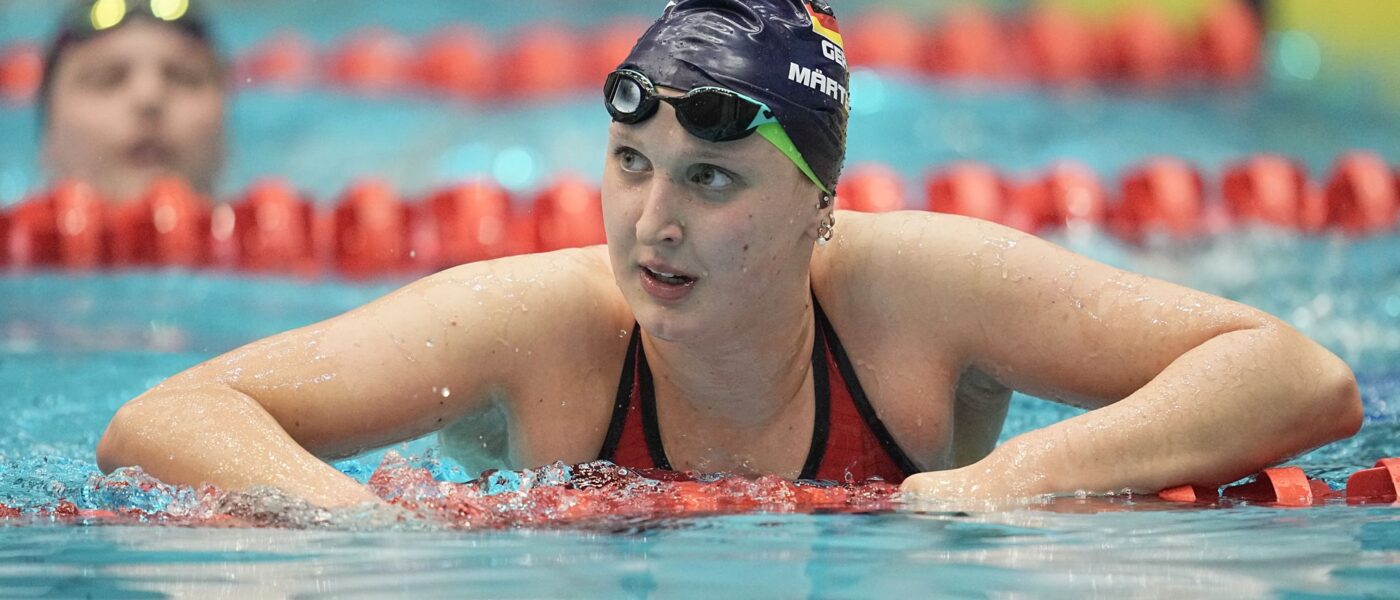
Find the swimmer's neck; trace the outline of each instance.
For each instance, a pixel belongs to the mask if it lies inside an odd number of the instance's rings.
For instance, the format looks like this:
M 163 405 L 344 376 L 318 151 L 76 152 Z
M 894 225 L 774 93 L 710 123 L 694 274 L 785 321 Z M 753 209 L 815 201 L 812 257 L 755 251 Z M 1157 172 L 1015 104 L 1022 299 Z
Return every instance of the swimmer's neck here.
M 763 312 L 761 320 L 753 326 L 697 342 L 668 342 L 642 333 L 647 359 L 653 378 L 657 403 L 678 417 L 692 418 L 740 429 L 757 429 L 780 419 L 792 405 L 806 397 L 802 392 L 811 372 L 811 354 L 816 333 L 813 306 L 809 295 L 803 295 Z

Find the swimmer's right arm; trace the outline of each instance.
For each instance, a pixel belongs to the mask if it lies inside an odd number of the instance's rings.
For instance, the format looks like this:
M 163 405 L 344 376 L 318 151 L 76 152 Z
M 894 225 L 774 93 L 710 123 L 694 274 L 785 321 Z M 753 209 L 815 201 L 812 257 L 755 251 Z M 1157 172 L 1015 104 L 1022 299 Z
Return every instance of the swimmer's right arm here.
M 126 404 L 117 412 L 98 446 L 98 463 L 104 471 L 135 464 L 165 482 L 192 485 L 209 483 L 232 490 L 271 485 L 321 506 L 341 506 L 378 501 L 367 489 L 316 457 L 338 458 L 423 435 L 483 407 L 492 396 L 504 396 L 530 365 L 519 356 L 546 353 L 538 345 L 559 343 L 560 324 L 579 317 L 592 303 L 582 302 L 595 278 L 576 275 L 597 269 L 596 257 L 584 250 L 466 265 L 420 280 L 370 304 L 330 320 L 261 340 L 178 374 Z M 544 273 L 526 279 L 514 273 Z

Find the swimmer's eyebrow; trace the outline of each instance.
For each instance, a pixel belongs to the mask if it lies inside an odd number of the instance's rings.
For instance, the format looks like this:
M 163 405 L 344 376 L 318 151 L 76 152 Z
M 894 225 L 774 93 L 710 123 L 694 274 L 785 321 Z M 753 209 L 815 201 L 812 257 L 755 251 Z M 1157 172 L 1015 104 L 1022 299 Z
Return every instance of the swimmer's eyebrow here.
M 736 159 L 736 153 L 717 150 L 713 149 L 706 145 L 694 150 L 689 151 L 686 153 L 696 158 L 707 159 Z
M 720 149 L 716 149 L 714 144 L 696 140 L 692 143 L 688 143 L 682 150 L 686 156 L 697 159 L 733 160 L 738 158 L 737 153 Z M 626 128 L 619 128 L 614 135 L 613 146 L 627 146 L 636 147 L 637 141 L 633 134 Z

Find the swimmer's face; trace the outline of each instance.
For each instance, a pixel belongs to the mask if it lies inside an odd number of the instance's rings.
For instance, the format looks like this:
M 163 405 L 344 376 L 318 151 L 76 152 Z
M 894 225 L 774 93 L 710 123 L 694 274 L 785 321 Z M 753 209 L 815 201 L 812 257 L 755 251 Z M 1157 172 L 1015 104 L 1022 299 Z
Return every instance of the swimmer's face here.
M 208 195 L 223 161 L 224 80 L 217 59 L 204 43 L 172 27 L 138 19 L 95 38 L 75 44 L 62 53 L 53 76 L 43 150 L 44 160 L 54 178 L 88 181 L 110 200 L 124 200 L 138 196 L 155 177 L 174 176 L 184 177 L 197 190 Z
M 611 125 L 603 182 L 603 204 L 611 263 L 615 276 L 639 323 L 652 335 L 669 340 L 693 339 L 703 336 L 727 336 L 763 325 L 765 308 L 807 292 L 810 260 L 820 221 L 830 209 L 818 209 L 819 190 L 776 148 L 757 134 L 732 142 L 711 143 L 692 136 L 680 126 L 670 105 L 662 102 L 656 115 L 637 125 Z

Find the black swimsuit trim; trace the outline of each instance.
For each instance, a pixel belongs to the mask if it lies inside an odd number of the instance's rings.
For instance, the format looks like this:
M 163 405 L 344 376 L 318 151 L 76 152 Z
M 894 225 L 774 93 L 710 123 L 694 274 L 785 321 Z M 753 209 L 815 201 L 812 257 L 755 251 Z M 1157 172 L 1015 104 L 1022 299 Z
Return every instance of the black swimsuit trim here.
M 618 445 L 624 429 L 627 410 L 631 397 L 631 392 L 635 379 L 636 358 L 640 347 L 639 326 L 634 323 L 624 364 L 616 393 L 614 409 L 608 431 L 602 448 L 599 454 L 599 460 L 613 460 Z
M 827 317 L 818 307 L 817 312 L 818 321 L 831 340 L 830 345 L 840 371 L 858 411 L 887 454 L 903 472 L 906 477 L 921 472 L 915 463 L 906 455 L 885 426 L 869 402 L 852 364 Z

